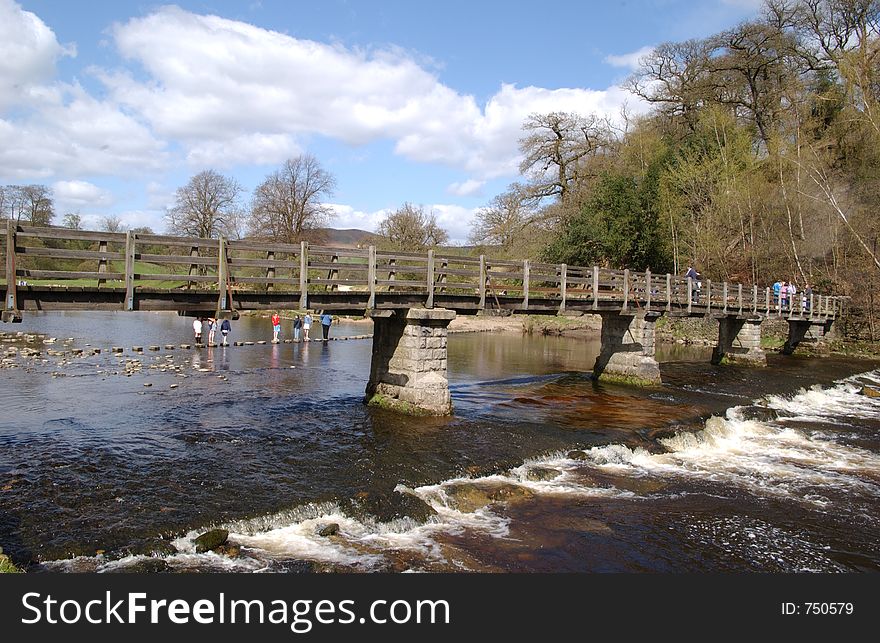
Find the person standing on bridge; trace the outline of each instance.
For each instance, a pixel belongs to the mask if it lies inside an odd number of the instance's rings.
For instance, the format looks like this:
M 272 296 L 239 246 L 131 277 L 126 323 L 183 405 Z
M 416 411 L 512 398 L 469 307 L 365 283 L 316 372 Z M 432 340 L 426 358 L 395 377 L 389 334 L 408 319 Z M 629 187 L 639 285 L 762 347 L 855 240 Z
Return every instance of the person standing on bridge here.
M 196 345 L 201 344 L 202 328 L 202 322 L 201 318 L 196 317 L 194 320 L 192 325 L 194 334 L 194 341 Z
M 692 281 L 692 300 L 695 304 L 699 300 L 700 288 L 701 290 L 700 274 L 695 269 L 691 263 L 685 273 L 685 277 Z
M 795 298 L 797 291 L 796 285 L 792 280 L 788 284 L 787 295 L 788 293 L 788 301 L 792 312 L 794 312 L 796 299 Z
M 782 284 L 778 279 L 773 285 L 772 289 L 774 294 L 774 302 L 778 307 L 781 306 L 781 301 L 780 296 Z
M 229 319 L 223 319 L 220 328 L 222 336 L 222 346 L 228 346 L 228 336 L 231 330 L 231 324 Z
M 303 319 L 303 342 L 310 342 L 309 334 L 312 321 L 312 317 L 307 311 Z
M 332 316 L 324 311 L 320 318 L 321 323 L 322 327 L 322 334 L 323 342 L 325 343 L 329 340 L 330 330 L 332 322 Z
M 803 302 L 803 310 L 810 313 L 811 307 L 812 293 L 813 295 L 811 284 L 807 283 L 803 292 L 802 302 Z
M 780 293 L 779 291 L 780 305 L 779 310 L 782 311 L 786 310 L 787 306 L 788 288 L 788 284 L 786 281 L 782 281 L 780 285 Z
M 273 338 L 272 343 L 279 343 L 279 336 L 281 329 L 281 320 L 280 315 L 276 312 L 274 312 L 271 319 L 272 324 L 273 328 Z

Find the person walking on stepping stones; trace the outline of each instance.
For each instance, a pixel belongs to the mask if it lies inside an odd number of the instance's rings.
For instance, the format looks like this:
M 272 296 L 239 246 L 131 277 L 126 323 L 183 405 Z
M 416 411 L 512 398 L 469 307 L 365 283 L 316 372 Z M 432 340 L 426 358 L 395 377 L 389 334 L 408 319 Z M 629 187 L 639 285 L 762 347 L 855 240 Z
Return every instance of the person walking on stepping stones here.
M 279 343 L 279 334 L 281 330 L 281 321 L 280 316 L 277 312 L 273 313 L 271 320 L 273 327 L 273 338 L 272 343 Z

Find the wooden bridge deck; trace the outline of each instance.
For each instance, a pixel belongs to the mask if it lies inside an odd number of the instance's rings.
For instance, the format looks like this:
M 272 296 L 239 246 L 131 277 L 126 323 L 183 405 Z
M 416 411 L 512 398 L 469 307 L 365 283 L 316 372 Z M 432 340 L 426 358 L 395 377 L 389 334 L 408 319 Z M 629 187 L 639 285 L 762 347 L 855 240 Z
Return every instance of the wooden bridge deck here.
M 448 252 L 407 253 L 383 251 L 374 247 L 359 249 L 242 240 L 210 239 L 28 227 L 9 222 L 0 232 L 0 256 L 5 267 L 5 283 L 1 283 L 3 321 L 20 319 L 20 312 L 78 310 L 179 311 L 186 314 L 229 314 L 233 311 L 309 308 L 356 315 L 369 311 L 418 307 L 449 308 L 463 315 L 492 310 L 527 314 L 651 313 L 684 316 L 786 317 L 790 319 L 833 320 L 841 311 L 841 298 L 825 294 L 795 295 L 793 305 L 781 311 L 770 288 L 747 284 L 702 282 L 702 287 L 684 277 L 646 272 L 464 256 Z

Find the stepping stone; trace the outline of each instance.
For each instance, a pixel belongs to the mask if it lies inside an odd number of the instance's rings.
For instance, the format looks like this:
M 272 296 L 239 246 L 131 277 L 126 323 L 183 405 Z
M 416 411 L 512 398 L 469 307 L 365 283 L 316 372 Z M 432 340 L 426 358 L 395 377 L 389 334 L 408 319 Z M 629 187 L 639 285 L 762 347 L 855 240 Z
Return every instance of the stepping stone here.
M 264 340 L 260 340 L 262 341 L 255 342 L 259 345 L 264 345 L 268 343 Z
M 115 353 L 122 353 L 124 350 L 124 348 L 122 347 L 112 347 L 112 352 Z
M 187 344 L 181 344 L 180 347 L 182 349 L 190 349 L 191 347 L 191 345 Z
M 143 352 L 143 347 L 139 346 L 133 346 L 132 349 L 132 351 L 137 352 Z
M 172 344 L 167 344 L 163 347 L 167 350 L 174 350 L 175 346 Z
M 158 351 L 160 350 L 160 346 L 156 345 L 152 345 L 148 347 L 150 351 Z

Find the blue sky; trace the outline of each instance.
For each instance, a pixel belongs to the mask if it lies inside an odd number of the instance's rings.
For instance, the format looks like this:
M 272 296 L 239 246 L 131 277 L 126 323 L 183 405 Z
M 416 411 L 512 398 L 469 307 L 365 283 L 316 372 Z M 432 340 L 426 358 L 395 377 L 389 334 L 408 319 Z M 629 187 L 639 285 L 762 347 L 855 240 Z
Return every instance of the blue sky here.
M 261 180 L 287 158 L 309 151 L 337 178 L 334 227 L 373 230 L 383 215 L 408 201 L 433 209 L 454 241 L 465 242 L 474 212 L 518 177 L 517 141 L 523 119 L 532 112 L 566 111 L 617 115 L 623 102 L 635 113 L 646 108 L 618 86 L 641 53 L 662 42 L 707 36 L 753 16 L 759 10 L 759 0 L 657 0 L 589 2 L 447 1 L 442 2 L 326 0 L 196 1 L 172 5 L 122 1 L 0 0 L 0 183 L 46 183 L 54 189 L 58 215 L 77 210 L 90 228 L 106 215 L 119 216 L 127 227 L 146 225 L 162 232 L 164 209 L 172 203 L 174 191 L 196 173 L 209 167 L 239 180 L 248 195 Z

